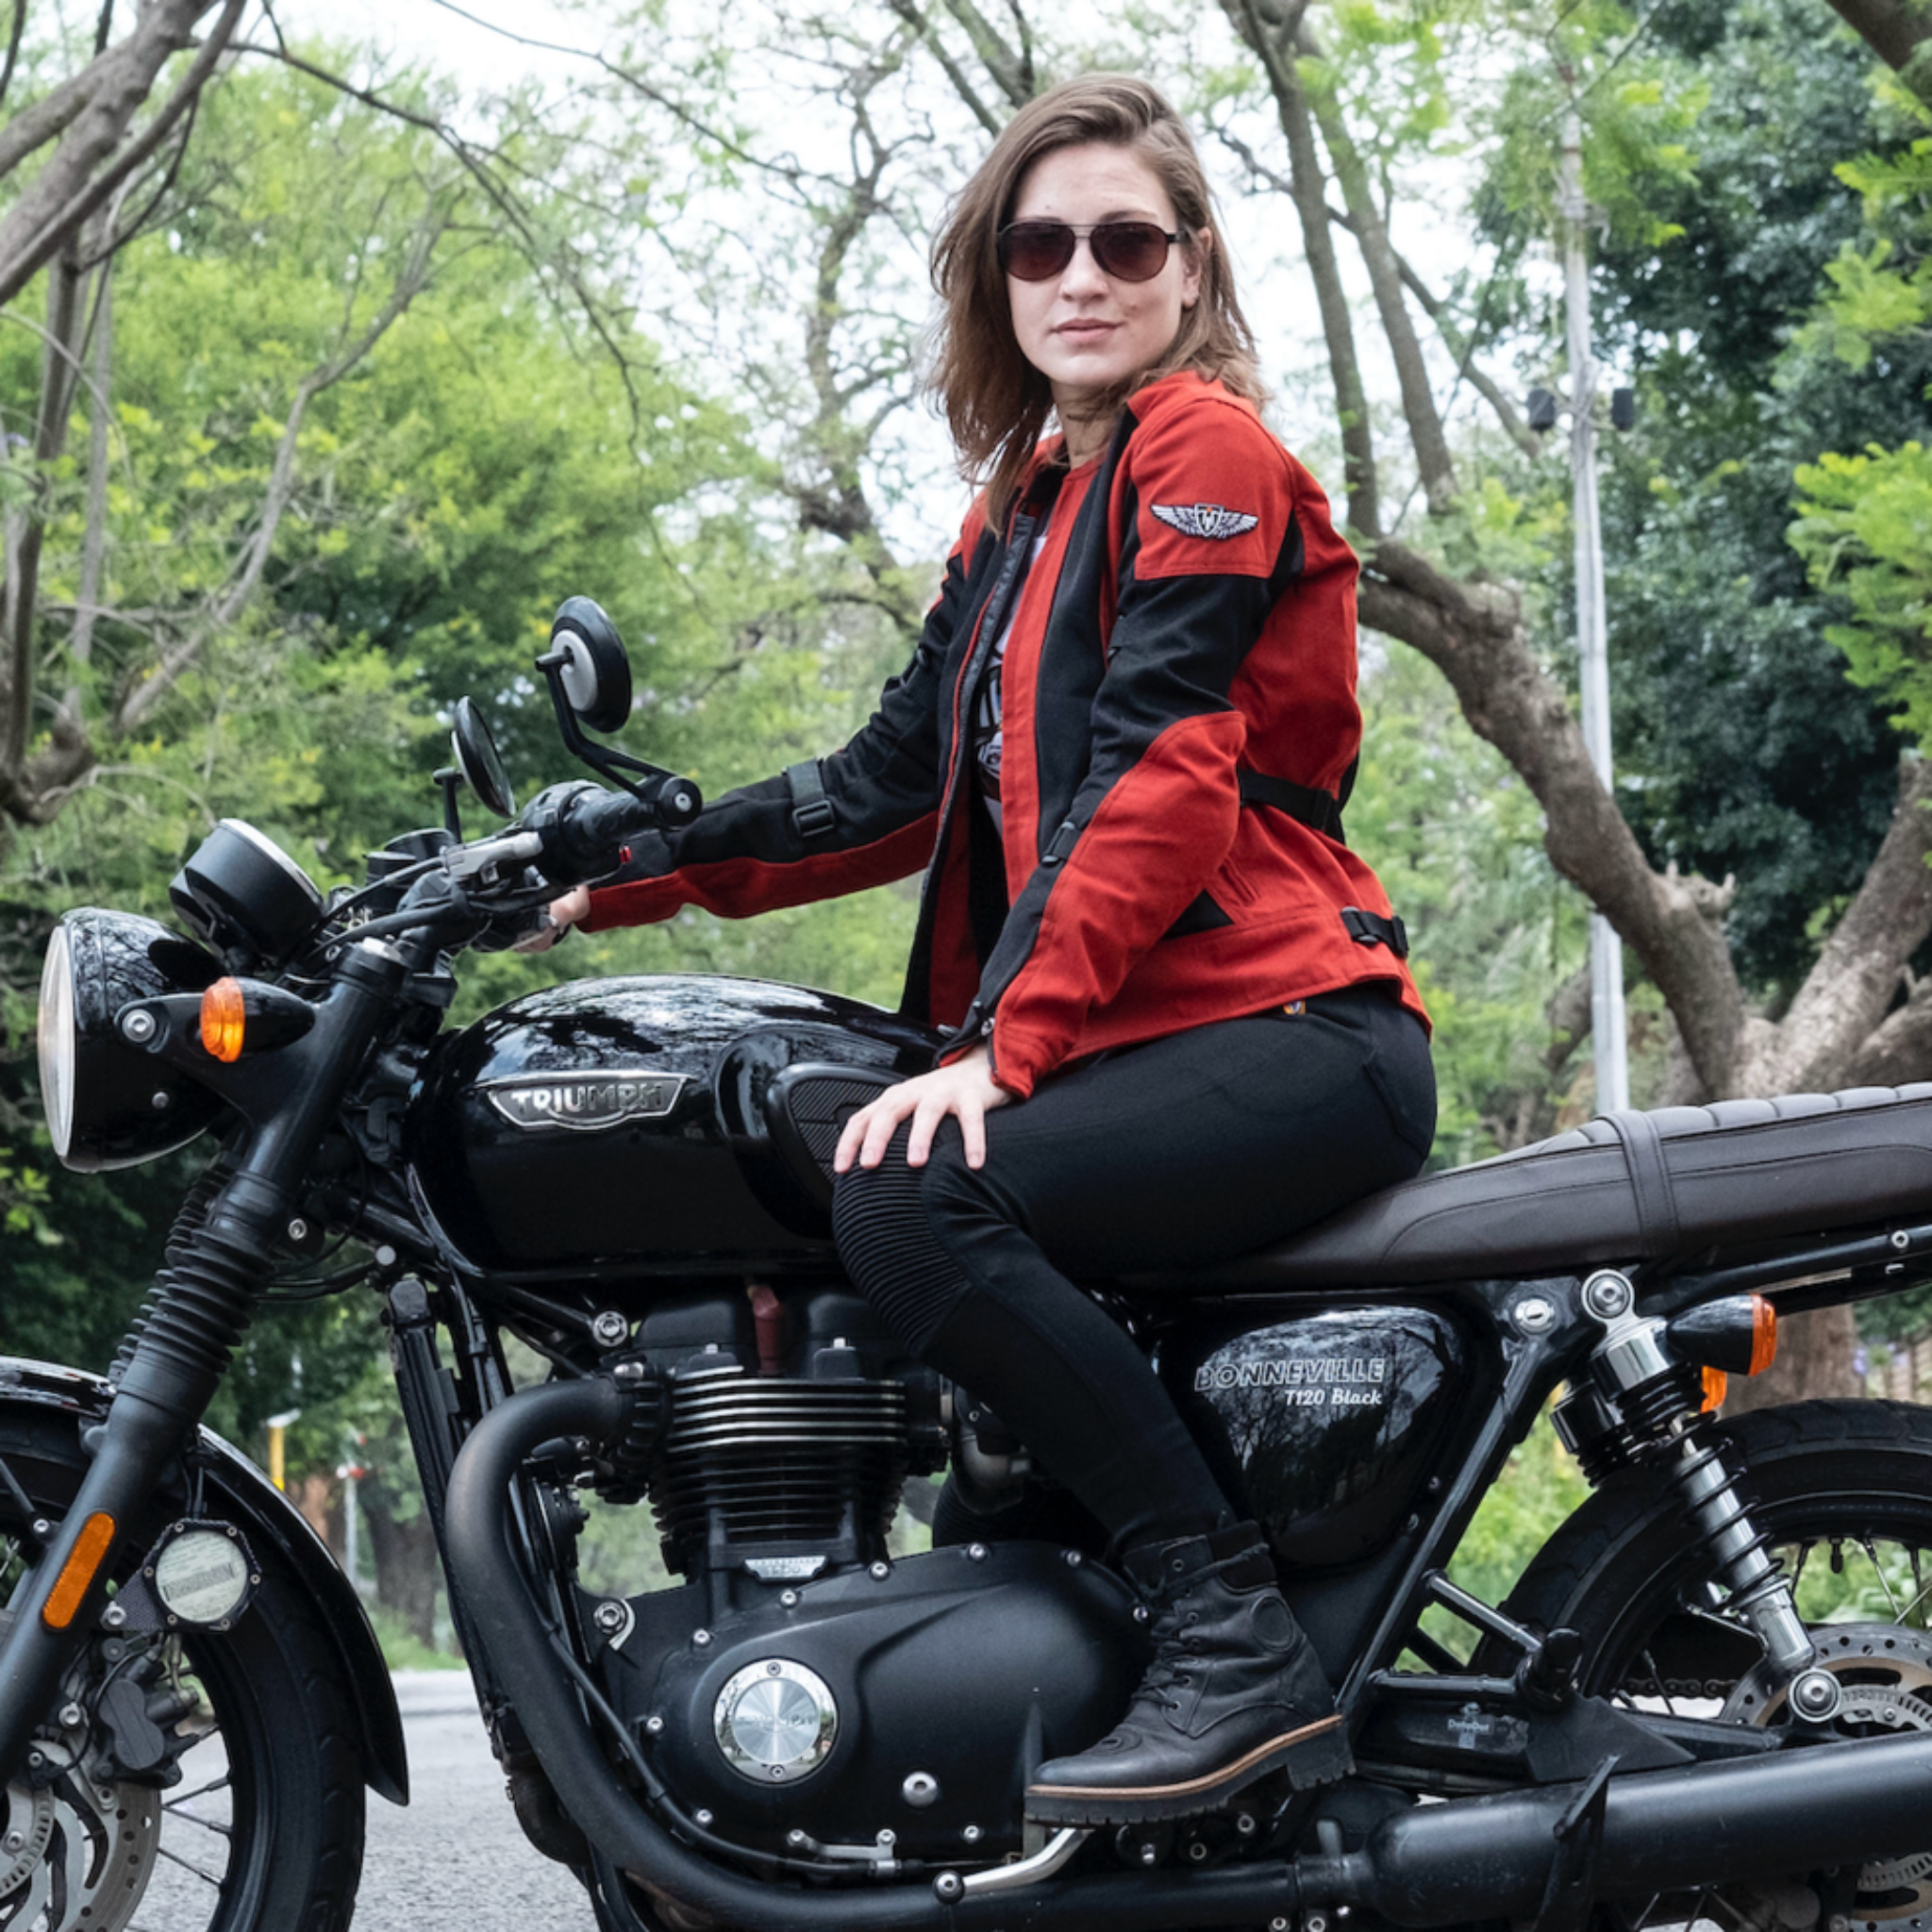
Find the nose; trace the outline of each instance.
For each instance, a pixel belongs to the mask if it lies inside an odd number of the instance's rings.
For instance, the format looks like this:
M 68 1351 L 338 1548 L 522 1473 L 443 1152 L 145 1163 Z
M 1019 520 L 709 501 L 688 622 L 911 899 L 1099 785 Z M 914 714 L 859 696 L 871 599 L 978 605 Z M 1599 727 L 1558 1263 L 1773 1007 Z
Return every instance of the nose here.
M 1081 295 L 1106 291 L 1109 282 L 1092 254 L 1090 237 L 1075 237 L 1074 256 L 1060 275 L 1060 293 L 1070 295 Z

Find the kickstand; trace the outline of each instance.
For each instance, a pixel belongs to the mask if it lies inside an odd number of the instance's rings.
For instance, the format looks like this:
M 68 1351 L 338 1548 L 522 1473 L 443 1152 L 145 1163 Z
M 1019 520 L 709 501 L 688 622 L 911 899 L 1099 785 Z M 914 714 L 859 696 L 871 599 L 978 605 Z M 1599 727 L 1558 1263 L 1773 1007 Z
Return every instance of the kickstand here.
M 1554 1827 L 1555 1850 L 1543 1897 L 1533 1923 L 1532 1932 L 1585 1932 L 1594 1896 L 1594 1883 L 1603 1833 L 1608 1781 L 1620 1758 L 1615 1753 L 1603 1758 Z

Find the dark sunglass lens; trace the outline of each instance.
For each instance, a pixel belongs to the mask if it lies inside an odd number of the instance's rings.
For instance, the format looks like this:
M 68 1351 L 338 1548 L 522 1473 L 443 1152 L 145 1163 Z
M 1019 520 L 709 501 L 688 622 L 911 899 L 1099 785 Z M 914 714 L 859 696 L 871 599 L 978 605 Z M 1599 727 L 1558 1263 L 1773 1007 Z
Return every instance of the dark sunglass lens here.
M 1046 279 L 1061 272 L 1072 258 L 1075 240 L 1071 226 L 1060 223 L 1031 222 L 1011 225 L 1002 231 L 999 240 L 1000 258 L 1006 273 L 1027 282 Z
M 1108 275 L 1124 280 L 1145 281 L 1158 275 L 1165 264 L 1170 245 L 1166 233 L 1151 223 L 1129 222 L 1103 225 L 1094 229 L 1090 242 L 1096 262 Z

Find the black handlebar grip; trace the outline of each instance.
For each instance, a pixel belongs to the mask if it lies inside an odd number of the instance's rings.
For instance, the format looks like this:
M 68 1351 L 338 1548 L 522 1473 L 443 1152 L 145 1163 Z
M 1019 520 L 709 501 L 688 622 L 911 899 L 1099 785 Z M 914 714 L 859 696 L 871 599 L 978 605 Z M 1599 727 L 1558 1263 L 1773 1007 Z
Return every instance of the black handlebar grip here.
M 564 849 L 579 869 L 590 874 L 608 867 L 613 855 L 637 835 L 655 828 L 658 817 L 651 804 L 624 793 L 600 792 L 588 788 L 568 805 L 562 828 Z
M 640 789 L 641 796 L 602 791 L 587 787 L 568 803 L 563 814 L 563 844 L 570 857 L 579 866 L 592 871 L 607 866 L 613 855 L 641 832 L 689 824 L 703 806 L 697 788 L 688 780 L 670 774 Z

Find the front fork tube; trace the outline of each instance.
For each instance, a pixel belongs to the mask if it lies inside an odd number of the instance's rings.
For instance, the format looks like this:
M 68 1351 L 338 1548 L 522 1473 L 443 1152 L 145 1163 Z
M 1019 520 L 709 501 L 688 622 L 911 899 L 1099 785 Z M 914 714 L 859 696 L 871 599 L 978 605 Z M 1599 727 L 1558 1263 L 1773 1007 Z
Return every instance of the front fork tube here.
M 68 1514 L 46 1534 L 43 1557 L 8 1606 L 9 1620 L 0 1656 L 0 1780 L 9 1781 L 19 1774 L 35 1732 L 57 1698 L 62 1676 L 97 1624 L 101 1591 L 121 1525 L 140 1512 L 156 1486 L 157 1475 L 174 1459 L 183 1438 L 180 1417 L 140 1397 L 118 1397 L 99 1433 L 94 1457 Z M 56 1624 L 47 1621 L 47 1603 L 89 1525 L 103 1514 L 116 1529 L 78 1606 Z
M 249 1124 L 244 1149 L 193 1229 L 179 1227 L 148 1304 L 117 1361 L 117 1385 L 104 1424 L 82 1438 L 92 1460 L 63 1520 L 40 1538 L 45 1550 L 11 1600 L 0 1653 L 0 1786 L 19 1774 L 36 1731 L 57 1701 L 62 1677 L 98 1625 L 107 1583 L 131 1530 L 202 1420 L 275 1266 L 275 1251 L 308 1165 L 408 969 L 401 957 L 363 945 L 345 958 L 314 1029 L 303 1041 L 251 1064 L 245 1058 L 226 1096 Z M 56 1593 L 73 1561 L 69 1591 Z M 75 1561 L 85 1538 L 91 1555 Z M 85 1576 L 76 1601 L 70 1587 Z

